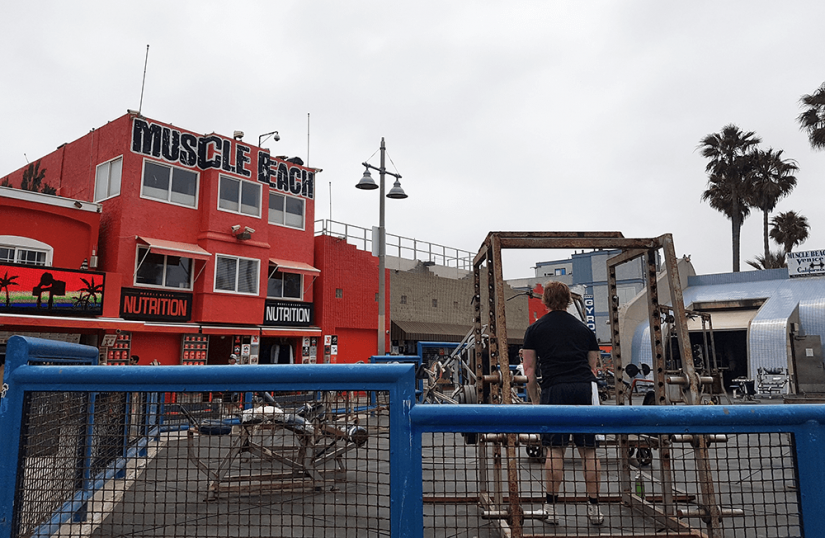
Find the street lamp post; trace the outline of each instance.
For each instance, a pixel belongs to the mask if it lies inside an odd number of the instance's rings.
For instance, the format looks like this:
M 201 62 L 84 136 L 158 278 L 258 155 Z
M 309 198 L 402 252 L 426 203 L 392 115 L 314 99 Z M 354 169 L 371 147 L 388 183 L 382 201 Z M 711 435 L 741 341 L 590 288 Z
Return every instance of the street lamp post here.
M 385 261 L 386 255 L 385 234 L 385 175 L 390 175 L 396 178 L 392 188 L 386 197 L 394 199 L 403 199 L 407 197 L 400 184 L 401 175 L 385 170 L 385 142 L 382 136 L 380 147 L 380 167 L 373 166 L 366 162 L 362 163 L 365 168 L 364 175 L 355 187 L 364 190 L 380 189 L 379 206 L 378 246 L 379 268 L 378 326 L 377 330 L 378 342 L 377 352 L 378 356 L 386 354 L 385 337 Z M 376 185 L 370 174 L 370 168 L 379 172 L 379 185 Z

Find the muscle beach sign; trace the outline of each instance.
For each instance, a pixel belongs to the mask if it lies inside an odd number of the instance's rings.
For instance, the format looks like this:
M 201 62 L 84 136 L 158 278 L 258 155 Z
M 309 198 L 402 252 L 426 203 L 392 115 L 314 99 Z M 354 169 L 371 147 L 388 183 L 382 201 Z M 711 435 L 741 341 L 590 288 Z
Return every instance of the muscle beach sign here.
M 253 164 L 253 147 L 214 134 L 201 136 L 154 123 L 150 123 L 140 118 L 134 118 L 132 133 L 132 152 L 202 170 L 217 169 L 251 179 L 256 172 L 258 181 L 267 184 L 272 188 L 285 193 L 310 199 L 314 199 L 314 172 L 294 163 L 271 157 L 268 153 L 255 148 L 257 162 Z
M 790 277 L 807 276 L 820 276 L 825 275 L 825 250 L 812 250 L 814 251 L 791 252 L 787 254 L 787 264 L 788 272 Z

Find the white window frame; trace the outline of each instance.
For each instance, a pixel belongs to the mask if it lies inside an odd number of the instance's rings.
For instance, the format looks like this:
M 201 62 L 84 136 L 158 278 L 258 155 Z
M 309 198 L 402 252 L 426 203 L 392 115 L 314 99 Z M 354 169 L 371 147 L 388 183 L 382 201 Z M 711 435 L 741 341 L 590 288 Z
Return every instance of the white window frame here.
M 40 253 L 45 253 L 45 265 L 33 264 L 23 264 L 26 265 L 31 265 L 44 266 L 48 267 L 52 266 L 54 249 L 46 243 L 29 238 L 18 236 L 0 235 L 0 246 L 11 249 L 15 249 L 14 257 L 15 259 L 14 263 L 18 263 L 19 255 L 19 251 L 32 251 Z
M 143 264 L 145 259 L 151 251 L 150 247 L 142 246 L 137 246 L 136 249 L 135 273 L 134 271 L 133 285 L 137 287 L 156 288 L 156 289 L 173 290 L 192 291 L 194 279 L 195 259 L 184 256 L 177 256 L 181 258 L 185 258 L 190 260 L 190 270 L 188 287 L 184 288 L 168 286 L 164 284 L 154 284 L 140 283 L 137 281 L 139 268 Z M 167 261 L 168 255 L 162 254 L 156 254 L 164 257 L 164 262 L 163 267 L 163 281 L 166 282 L 167 270 Z M 145 253 L 141 253 L 142 250 L 148 251 Z
M 304 294 L 304 275 L 300 273 L 296 273 L 287 271 L 281 271 L 277 269 L 277 266 L 269 266 L 274 267 L 269 273 L 267 277 L 267 288 L 266 290 L 267 298 L 276 299 L 287 301 L 302 301 Z M 288 274 L 293 275 L 298 275 L 300 279 L 299 290 L 299 297 L 289 297 L 283 296 L 283 283 L 282 286 L 282 296 L 277 296 L 269 295 L 269 287 L 268 285 L 269 281 L 276 273 L 280 273 L 282 275 Z M 281 280 L 283 281 L 283 276 Z
M 291 196 L 279 191 L 271 190 L 269 192 L 268 216 L 267 220 L 271 224 L 279 226 L 286 227 L 297 230 L 306 230 L 306 200 L 302 198 Z M 301 217 L 302 223 L 300 227 L 291 225 L 286 223 L 286 204 L 288 199 L 300 201 L 302 205 L 302 212 Z M 272 195 L 281 196 L 283 199 L 283 207 L 281 208 L 281 212 L 284 217 L 283 222 L 279 222 L 271 220 L 272 210 Z
M 213 282 L 213 291 L 217 293 L 224 293 L 251 296 L 260 296 L 260 274 L 261 260 L 259 259 L 242 257 L 225 254 L 215 254 L 215 266 Z M 237 262 L 241 260 L 254 262 L 256 266 L 255 292 L 244 292 L 238 291 L 238 277 L 239 272 Z M 234 289 L 232 290 L 221 289 L 217 288 L 218 272 L 218 266 L 221 259 L 231 259 L 236 261 Z
M 247 216 L 257 218 L 261 218 L 262 204 L 262 185 L 259 183 L 230 176 L 226 174 L 220 174 L 218 184 L 217 209 L 220 211 Z M 221 207 L 222 198 L 221 197 L 222 184 L 224 180 L 237 182 L 238 186 L 238 210 Z M 256 187 L 257 191 L 257 211 L 253 214 L 242 211 L 243 205 L 243 185 Z
M 166 163 L 149 159 L 144 159 L 140 179 L 140 197 L 144 199 L 173 205 L 186 208 L 194 209 L 198 209 L 199 201 L 200 179 L 200 173 L 196 171 L 186 168 L 170 165 Z M 164 199 L 144 194 L 144 179 L 146 171 L 146 163 L 170 169 L 169 181 L 169 185 L 167 189 L 167 197 L 164 201 Z M 172 175 L 175 168 L 195 175 L 195 182 L 194 205 L 185 204 L 171 200 L 172 186 Z
M 122 155 L 115 158 L 97 165 L 95 179 L 94 202 L 99 202 L 119 195 L 121 190 L 122 176 L 123 158 Z M 106 187 L 106 191 L 105 195 L 98 198 L 98 188 L 102 180 L 102 174 L 105 174 Z M 116 178 L 112 175 L 112 167 L 118 162 Z

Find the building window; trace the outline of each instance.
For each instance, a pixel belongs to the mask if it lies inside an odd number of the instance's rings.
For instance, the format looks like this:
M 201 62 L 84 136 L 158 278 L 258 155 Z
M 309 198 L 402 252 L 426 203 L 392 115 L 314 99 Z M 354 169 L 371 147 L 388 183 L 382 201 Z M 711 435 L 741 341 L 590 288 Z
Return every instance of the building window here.
M 0 245 L 0 262 L 5 263 L 12 263 L 29 265 L 46 266 L 47 262 L 48 252 L 19 247 L 8 245 Z
M 198 174 L 189 170 L 165 165 L 145 159 L 144 166 L 141 196 L 184 206 L 197 208 Z
M 400 304 L 407 304 L 407 297 L 406 295 L 402 295 L 400 298 Z
M 135 285 L 155 286 L 178 289 L 192 289 L 192 274 L 193 260 L 189 258 L 157 254 L 144 247 L 138 247 L 137 268 L 135 279 Z
M 219 209 L 227 211 L 256 217 L 260 217 L 261 195 L 261 185 L 251 181 L 244 181 L 226 176 L 221 175 L 219 185 L 219 201 L 218 205 Z
M 245 294 L 258 294 L 260 260 L 234 257 L 222 255 L 217 255 L 216 259 L 215 282 L 214 291 L 224 291 Z
M 342 298 L 343 296 L 343 290 L 340 288 L 336 288 L 335 293 L 335 297 L 338 298 Z
M 438 304 L 438 300 L 435 298 L 433 299 L 432 300 L 432 306 L 433 308 L 437 308 Z
M 566 268 L 556 268 L 554 272 L 555 275 L 557 276 L 566 275 Z
M 377 292 L 375 295 L 375 302 L 379 302 L 379 295 Z
M 273 269 L 268 277 L 267 286 L 267 297 L 275 298 L 302 299 L 302 278 L 301 274 L 281 272 Z
M 269 223 L 273 224 L 286 226 L 300 229 L 304 229 L 304 214 L 305 204 L 303 199 L 288 196 L 270 191 L 269 200 Z
M 120 194 L 122 171 L 122 156 L 110 161 L 98 165 L 96 170 L 94 202 L 97 202 Z

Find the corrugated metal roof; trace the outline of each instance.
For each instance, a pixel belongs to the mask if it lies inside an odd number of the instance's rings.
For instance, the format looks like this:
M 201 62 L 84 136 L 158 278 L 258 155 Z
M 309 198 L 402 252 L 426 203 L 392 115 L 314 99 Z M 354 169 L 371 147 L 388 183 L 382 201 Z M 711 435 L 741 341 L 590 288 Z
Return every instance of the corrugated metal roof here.
M 799 320 L 803 333 L 809 335 L 818 335 L 825 340 L 825 277 L 810 277 L 788 278 L 786 270 L 771 270 L 689 277 L 689 286 L 683 291 L 684 303 L 689 309 L 693 303 L 708 303 L 752 299 L 766 299 L 747 325 L 748 335 L 749 372 L 754 373 L 759 367 L 772 368 L 788 368 L 788 342 L 791 322 Z M 633 362 L 651 364 L 649 325 L 645 321 L 638 326 L 633 336 L 632 351 Z M 744 317 L 738 319 L 732 313 L 730 319 L 719 322 L 731 325 L 731 329 L 744 324 Z M 713 317 L 714 330 L 724 330 Z

